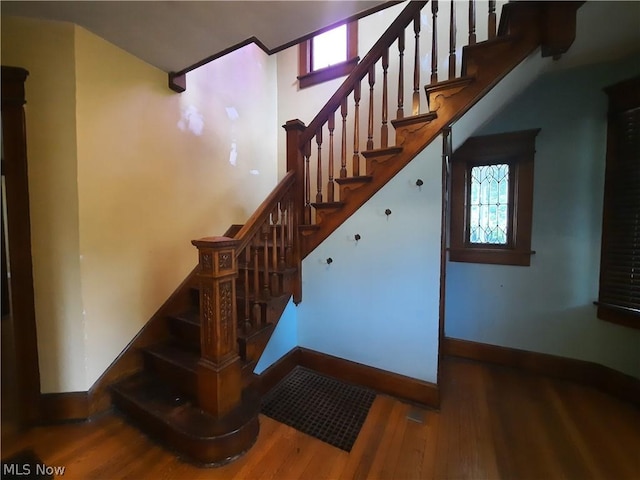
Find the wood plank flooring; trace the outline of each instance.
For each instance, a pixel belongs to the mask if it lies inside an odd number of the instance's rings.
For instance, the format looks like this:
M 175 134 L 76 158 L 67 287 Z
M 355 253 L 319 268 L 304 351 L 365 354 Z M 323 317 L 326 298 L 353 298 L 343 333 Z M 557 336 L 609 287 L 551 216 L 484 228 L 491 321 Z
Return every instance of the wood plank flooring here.
M 150 440 L 116 414 L 108 414 L 90 423 L 40 427 L 21 434 L 3 437 L 2 459 L 26 447 L 32 448 L 48 466 L 66 466 L 64 479 L 292 479 L 577 479 L 640 479 L 640 408 L 590 388 L 510 369 L 445 357 L 442 367 L 441 411 L 423 410 L 384 395 L 377 396 L 358 439 L 349 454 L 262 415 L 260 437 L 249 453 L 231 464 L 215 469 L 202 469 L 183 462 Z

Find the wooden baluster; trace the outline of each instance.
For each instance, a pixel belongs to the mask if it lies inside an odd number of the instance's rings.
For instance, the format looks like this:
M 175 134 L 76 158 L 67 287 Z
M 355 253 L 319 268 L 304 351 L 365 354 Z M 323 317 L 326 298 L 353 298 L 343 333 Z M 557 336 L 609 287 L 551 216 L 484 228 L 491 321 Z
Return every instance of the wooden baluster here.
M 328 177 L 327 194 L 328 198 L 328 202 L 334 202 L 334 186 L 335 188 L 334 179 L 334 140 L 335 118 L 335 111 L 329 117 L 328 122 L 329 138 L 329 142 Z
M 322 127 L 319 127 L 316 133 L 317 153 L 317 186 L 316 203 L 322 203 L 323 199 L 322 190 L 322 154 L 321 156 L 322 148 Z
M 496 34 L 496 15 L 495 10 L 496 8 L 496 4 L 495 0 L 489 0 L 488 5 L 488 38 L 491 39 L 495 38 Z
M 269 253 L 268 249 L 269 235 L 269 225 L 267 224 L 262 226 L 262 232 L 263 254 L 263 270 L 264 268 L 263 277 L 263 298 L 266 300 L 270 298 L 269 269 Z
M 456 35 L 457 33 L 456 28 L 455 7 L 456 1 L 452 0 L 451 3 L 449 29 L 450 29 L 449 44 L 449 79 L 455 78 L 456 72 Z
M 420 17 L 420 13 L 418 10 L 414 18 L 413 24 L 415 39 L 414 68 L 413 94 L 412 103 L 412 114 L 417 116 L 420 112 L 420 56 L 419 41 L 421 25 Z
M 286 233 L 287 237 L 286 246 L 285 258 L 286 264 L 290 267 L 294 265 L 294 249 L 294 234 L 296 233 L 296 229 L 294 211 L 294 198 L 295 198 L 292 194 L 288 199 L 286 212 L 287 216 L 286 225 Z
M 244 254 L 245 258 L 244 267 L 244 318 L 244 330 L 247 334 L 252 327 L 249 293 L 250 289 L 249 270 L 251 263 L 251 246 L 249 245 L 245 250 Z
M 277 204 L 272 214 L 272 222 L 270 226 L 272 235 L 272 247 L 271 258 L 272 262 L 271 271 L 271 281 L 270 285 L 272 294 L 276 295 L 281 292 L 278 280 L 278 255 L 279 251 L 278 238 L 278 218 L 279 209 Z
M 354 124 L 354 145 L 353 162 L 352 160 L 353 176 L 355 177 L 360 175 L 359 166 L 360 155 L 359 154 L 359 131 L 360 127 L 359 122 L 359 105 L 361 98 L 361 81 L 358 81 L 354 87 L 354 96 L 355 106 L 354 117 L 355 115 Z
M 252 242 L 253 256 L 253 290 L 252 295 L 253 299 L 252 312 L 252 325 L 257 328 L 261 322 L 261 308 L 259 302 L 260 283 L 259 274 L 259 246 L 257 242 L 259 240 L 259 236 L 257 234 Z
M 432 18 L 432 59 L 431 66 L 431 83 L 433 84 L 438 82 L 438 57 L 437 34 L 437 22 L 438 4 L 438 0 L 432 0 L 431 4 Z
M 347 177 L 346 161 L 347 153 L 347 130 L 346 126 L 347 108 L 347 98 L 344 98 L 341 104 L 342 130 L 341 145 L 341 163 L 340 178 L 344 178 Z
M 287 237 L 286 232 L 287 224 L 286 226 L 287 210 L 287 206 L 284 199 L 279 203 L 280 213 L 280 221 L 279 219 L 281 237 L 280 242 L 280 254 L 279 261 L 278 265 L 281 270 L 286 268 L 286 241 Z
M 304 219 L 304 223 L 308 225 L 312 224 L 311 223 L 311 219 L 310 190 L 310 168 L 311 142 L 309 141 L 305 146 L 303 155 L 305 160 L 305 196 Z
M 389 50 L 387 47 L 382 56 L 383 80 L 382 107 L 382 116 L 381 139 L 381 148 L 388 148 L 388 78 L 389 56 Z
M 476 9 L 475 0 L 469 0 L 469 21 L 468 19 L 469 27 L 469 31 L 468 44 L 473 46 L 476 42 Z
M 368 75 L 368 80 L 370 92 L 369 99 L 368 131 L 367 150 L 372 150 L 374 147 L 373 139 L 374 121 L 374 95 L 375 73 L 375 64 L 371 66 Z
M 404 29 L 399 35 L 398 39 L 399 61 L 398 93 L 398 107 L 396 117 L 400 119 L 404 118 L 404 61 L 405 39 L 405 34 Z

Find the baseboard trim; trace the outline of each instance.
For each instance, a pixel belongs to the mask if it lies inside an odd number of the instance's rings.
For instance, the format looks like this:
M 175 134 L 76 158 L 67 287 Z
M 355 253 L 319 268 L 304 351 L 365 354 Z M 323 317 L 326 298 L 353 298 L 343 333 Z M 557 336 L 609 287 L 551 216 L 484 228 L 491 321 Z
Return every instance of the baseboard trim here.
M 263 395 L 270 391 L 274 387 L 296 367 L 300 364 L 300 347 L 295 347 L 287 353 L 273 364 L 263 371 L 261 374 L 257 375 L 258 379 L 258 387 L 261 394 Z
M 267 392 L 298 365 L 342 381 L 370 388 L 379 392 L 432 408 L 439 408 L 439 390 L 436 384 L 431 383 L 373 367 L 305 348 L 301 347 L 296 347 L 259 375 L 258 374 L 260 389 L 263 394 Z
M 83 391 L 40 394 L 40 423 L 58 423 L 70 421 L 88 421 L 111 408 L 111 396 L 109 390 L 109 386 L 119 380 L 142 370 L 143 366 L 142 358 L 139 350 L 145 346 L 159 342 L 169 337 L 166 319 L 168 315 L 181 311 L 188 303 L 188 291 L 195 278 L 197 267 L 192 270 L 171 295 L 160 307 L 99 378 L 95 382 L 88 391 Z
M 40 395 L 40 422 L 45 423 L 55 423 L 71 421 L 85 421 L 91 417 L 89 392 L 85 391 L 75 391 L 77 392 L 47 393 Z
M 530 372 L 570 381 L 595 388 L 619 398 L 640 405 L 640 380 L 610 368 L 597 363 L 552 355 L 453 338 L 444 337 L 441 342 L 441 354 L 521 369 Z
M 436 384 L 420 380 L 388 371 L 333 356 L 305 348 L 300 348 L 300 365 L 343 381 L 367 387 L 383 393 L 433 408 L 439 408 L 439 390 Z
M 439 408 L 439 390 L 436 384 L 431 383 L 304 348 L 296 346 L 258 376 L 258 388 L 264 395 L 297 366 L 301 366 L 346 382 L 370 388 L 379 392 L 432 408 Z M 42 423 L 56 423 L 72 421 L 86 421 L 110 408 L 111 404 L 106 387 L 106 378 L 116 380 L 116 372 L 122 374 L 131 370 L 122 368 L 112 369 L 109 375 L 105 375 L 88 391 L 41 394 Z

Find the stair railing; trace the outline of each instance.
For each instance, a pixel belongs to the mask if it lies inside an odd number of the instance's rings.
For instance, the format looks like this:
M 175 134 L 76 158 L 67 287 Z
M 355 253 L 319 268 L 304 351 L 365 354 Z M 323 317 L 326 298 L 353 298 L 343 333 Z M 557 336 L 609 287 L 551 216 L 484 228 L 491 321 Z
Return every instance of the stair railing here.
M 240 404 L 242 392 L 241 364 L 237 343 L 239 329 L 246 335 L 264 326 L 266 303 L 272 295 L 283 295 L 299 288 L 300 267 L 296 265 L 294 250 L 296 244 L 297 222 L 294 207 L 294 196 L 295 172 L 290 171 L 249 219 L 233 237 L 209 237 L 193 241 L 199 252 L 198 276 L 200 295 L 201 354 L 198 369 L 198 402 L 200 407 L 218 417 L 226 415 Z M 287 282 L 283 280 L 288 272 L 295 280 Z M 242 299 L 240 306 L 241 315 L 238 315 L 238 298 Z M 239 270 L 243 274 L 238 281 Z
M 391 143 L 389 123 L 390 72 L 396 75 L 397 110 L 395 122 L 405 120 L 404 91 L 411 91 L 410 119 L 429 109 L 420 99 L 422 60 L 420 56 L 421 28 L 424 21 L 422 10 L 428 1 L 411 1 L 365 56 L 307 127 L 299 120 L 289 121 L 284 127 L 287 133 L 287 173 L 280 183 L 233 237 L 209 237 L 193 241 L 199 252 L 198 276 L 200 289 L 201 356 L 198 367 L 198 401 L 200 408 L 218 417 L 228 414 L 241 403 L 242 389 L 241 364 L 237 345 L 239 329 L 246 335 L 262 327 L 267 300 L 273 295 L 292 294 L 296 304 L 301 300 L 301 252 L 300 228 L 313 224 L 311 205 L 331 204 L 337 200 L 334 183 L 346 183 L 364 176 L 365 171 L 360 165 L 363 142 L 368 151 L 388 148 Z M 438 82 L 437 18 L 440 1 L 431 0 L 431 83 Z M 449 77 L 454 78 L 456 73 L 456 21 L 455 0 L 450 5 Z M 413 74 L 410 78 L 404 75 L 405 38 L 408 27 L 413 36 Z M 469 1 L 469 43 L 476 42 L 475 0 Z M 340 126 L 340 167 L 337 179 L 335 173 L 335 132 L 337 122 Z M 382 84 L 381 107 L 377 121 L 374 112 L 375 86 L 380 75 Z M 495 35 L 495 1 L 489 1 L 489 38 Z M 315 203 L 311 204 L 311 179 L 312 169 L 316 175 Z M 362 103 L 362 81 L 367 77 L 369 91 Z M 311 168 L 312 142 L 317 152 L 317 166 Z M 397 57 L 390 63 L 390 48 L 397 43 Z M 368 113 L 367 122 L 360 123 L 360 107 Z M 349 98 L 353 94 L 353 117 L 349 117 Z M 348 144 L 353 146 L 353 155 L 347 158 Z M 326 168 L 328 183 L 323 184 L 323 172 Z M 323 148 L 323 138 L 328 138 L 328 148 Z M 238 297 L 243 300 L 238 314 Z M 287 272 L 292 274 L 284 281 Z
M 368 152 L 375 150 L 382 152 L 394 145 L 393 135 L 389 128 L 390 110 L 396 109 L 395 119 L 390 121 L 396 126 L 429 112 L 429 105 L 421 99 L 422 70 L 430 70 L 429 84 L 456 79 L 461 73 L 461 56 L 457 45 L 463 39 L 470 45 L 476 44 L 480 35 L 484 40 L 496 37 L 496 1 L 477 2 L 473 0 L 468 2 L 431 0 L 429 9 L 425 8 L 427 1 L 411 1 L 378 40 L 316 116 L 298 135 L 299 142 L 296 146 L 288 142 L 288 163 L 295 165 L 300 164 L 303 172 L 297 175 L 301 181 L 297 188 L 302 189 L 300 212 L 301 224 L 310 230 L 319 219 L 312 213 L 318 209 L 335 207 L 340 200 L 340 190 L 335 184 L 348 186 L 351 182 L 366 181 L 367 170 L 365 162 Z M 476 4 L 482 4 L 487 14 L 482 25 L 476 23 Z M 449 33 L 449 45 L 438 45 L 438 30 Z M 438 68 L 441 63 L 448 64 L 446 79 L 439 78 Z M 405 75 L 407 55 L 412 60 L 412 75 Z M 391 98 L 397 98 L 397 105 L 390 105 Z M 438 19 L 438 14 L 444 11 L 446 17 Z M 439 61 L 439 50 L 449 55 L 440 55 L 443 62 Z M 462 25 L 465 31 L 458 32 L 457 25 Z M 410 104 L 405 104 L 406 96 L 410 97 Z M 414 39 L 407 42 L 406 37 Z

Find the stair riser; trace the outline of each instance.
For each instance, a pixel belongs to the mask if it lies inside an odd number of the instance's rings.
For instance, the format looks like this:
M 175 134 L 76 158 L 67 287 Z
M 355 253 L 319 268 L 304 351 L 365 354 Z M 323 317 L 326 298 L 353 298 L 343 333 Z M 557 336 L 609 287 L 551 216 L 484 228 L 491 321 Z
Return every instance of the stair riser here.
M 169 318 L 169 326 L 170 332 L 177 344 L 186 349 L 191 351 L 198 352 L 200 351 L 200 326 L 192 323 L 173 318 Z
M 197 391 L 197 372 L 186 369 L 155 355 L 145 352 L 144 355 L 144 361 L 145 369 L 152 372 L 175 388 L 180 392 L 191 397 L 195 398 Z
M 195 286 L 189 289 L 190 306 L 193 308 L 198 308 L 200 299 L 199 292 L 199 286 Z
M 344 202 L 348 201 L 349 195 L 354 191 L 360 189 L 367 184 L 352 184 L 348 185 L 339 185 L 339 197 L 340 201 Z M 367 172 L 370 172 L 369 166 L 369 162 L 367 159 Z

